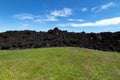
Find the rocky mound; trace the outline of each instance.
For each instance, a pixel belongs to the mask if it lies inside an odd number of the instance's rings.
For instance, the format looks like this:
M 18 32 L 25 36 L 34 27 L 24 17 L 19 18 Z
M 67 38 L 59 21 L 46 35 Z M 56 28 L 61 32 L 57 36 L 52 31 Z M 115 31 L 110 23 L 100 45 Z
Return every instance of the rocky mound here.
M 26 30 L 24 31 L 9 31 L 2 33 L 0 33 L 0 49 L 19 49 L 32 48 L 49 47 L 62 47 L 66 46 L 75 47 L 83 47 L 93 49 L 103 50 L 108 51 L 115 51 L 120 52 L 120 32 L 111 33 L 111 32 L 94 33 L 84 33 L 86 32 L 76 33 L 72 32 L 62 31 L 57 28 L 52 29 L 54 30 L 50 30 L 47 32 L 39 32 Z

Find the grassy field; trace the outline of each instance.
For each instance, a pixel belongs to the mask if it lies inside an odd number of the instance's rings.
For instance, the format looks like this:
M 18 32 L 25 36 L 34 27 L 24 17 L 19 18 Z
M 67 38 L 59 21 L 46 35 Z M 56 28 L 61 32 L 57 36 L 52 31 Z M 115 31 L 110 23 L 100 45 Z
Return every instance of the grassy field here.
M 6 50 L 0 51 L 0 80 L 120 80 L 120 53 L 110 52 L 108 52 L 93 50 L 81 48 L 62 47 L 60 48 L 44 48 L 34 49 L 16 50 Z

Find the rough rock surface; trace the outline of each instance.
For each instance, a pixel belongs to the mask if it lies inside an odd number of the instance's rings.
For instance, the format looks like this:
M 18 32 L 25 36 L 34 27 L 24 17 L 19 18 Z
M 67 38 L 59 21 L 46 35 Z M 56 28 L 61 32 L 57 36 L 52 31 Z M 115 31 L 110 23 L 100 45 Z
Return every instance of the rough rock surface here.
M 76 33 L 72 32 L 62 31 L 57 28 L 52 29 L 54 30 L 50 30 L 47 32 L 39 32 L 26 30 L 24 31 L 9 31 L 2 33 L 0 33 L 0 48 L 1 50 L 6 49 L 20 49 L 31 48 L 48 47 L 62 47 L 66 46 L 75 47 L 83 47 L 93 49 L 103 50 L 108 51 L 115 51 L 120 52 L 120 32 L 116 32 L 112 33 L 110 32 L 94 33 L 84 33 L 86 32 Z

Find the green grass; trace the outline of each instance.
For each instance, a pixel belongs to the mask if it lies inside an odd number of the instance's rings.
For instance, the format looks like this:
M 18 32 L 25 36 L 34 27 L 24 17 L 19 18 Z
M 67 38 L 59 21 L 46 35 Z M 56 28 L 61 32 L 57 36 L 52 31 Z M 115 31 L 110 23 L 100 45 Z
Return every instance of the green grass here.
M 17 50 L 1 50 L 0 53 L 0 80 L 120 80 L 120 53 L 112 52 L 107 52 L 95 50 L 86 49 L 82 48 L 63 47 L 59 48 L 43 48 L 35 49 Z

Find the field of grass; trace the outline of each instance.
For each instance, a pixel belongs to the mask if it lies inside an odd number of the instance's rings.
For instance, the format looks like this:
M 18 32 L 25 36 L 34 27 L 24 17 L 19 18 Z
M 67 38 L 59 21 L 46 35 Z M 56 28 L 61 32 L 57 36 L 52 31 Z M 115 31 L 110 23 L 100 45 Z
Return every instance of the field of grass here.
M 110 52 L 108 52 L 93 50 L 81 48 L 64 47 L 58 48 L 58 47 L 56 48 L 42 48 L 34 49 L 16 50 L 1 50 L 0 53 L 0 80 L 120 80 L 120 53 Z

